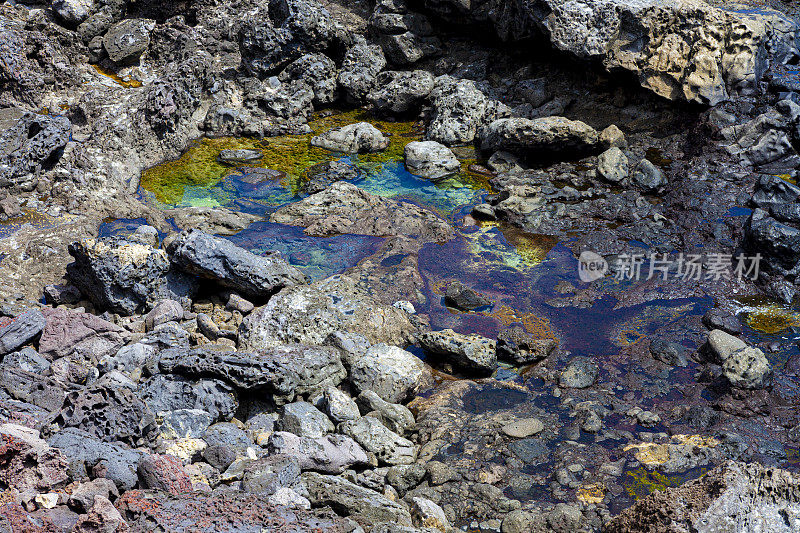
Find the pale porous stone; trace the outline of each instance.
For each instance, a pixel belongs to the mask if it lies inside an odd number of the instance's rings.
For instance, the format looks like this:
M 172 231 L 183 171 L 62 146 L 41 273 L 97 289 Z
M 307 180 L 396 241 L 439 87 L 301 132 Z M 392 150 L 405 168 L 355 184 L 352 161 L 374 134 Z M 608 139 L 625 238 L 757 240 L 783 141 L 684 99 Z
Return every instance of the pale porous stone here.
M 409 142 L 404 149 L 406 169 L 413 174 L 433 180 L 437 180 L 453 174 L 460 169 L 460 163 L 452 151 L 444 145 L 434 141 Z
M 240 327 L 239 334 L 240 349 L 261 349 L 296 342 L 311 344 L 323 344 L 333 332 L 348 331 L 363 335 L 369 342 L 402 345 L 407 341 L 414 328 L 405 312 L 390 306 L 382 305 L 355 286 L 354 282 L 344 277 L 334 276 L 307 286 L 298 286 L 285 289 L 270 299 L 267 305 L 258 308 L 245 318 Z
M 642 86 L 665 98 L 714 105 L 736 94 L 752 94 L 757 91 L 760 78 L 771 62 L 780 62 L 789 57 L 795 45 L 796 25 L 790 18 L 769 9 L 725 11 L 699 0 L 493 0 L 465 4 L 456 0 L 425 0 L 425 5 L 444 17 L 455 21 L 484 22 L 493 26 L 502 40 L 510 42 L 524 41 L 533 35 L 545 34 L 555 48 L 577 57 L 597 60 L 610 71 L 622 69 L 634 74 Z
M 499 119 L 492 122 L 482 131 L 482 149 L 488 151 L 504 150 L 530 157 L 549 157 L 560 154 L 570 154 L 591 152 L 599 146 L 599 133 L 592 127 L 580 121 L 554 116 L 536 119 L 510 118 Z
M 333 129 L 312 138 L 311 143 L 314 146 L 337 152 L 350 153 L 364 153 L 377 152 L 386 148 L 389 142 L 377 128 L 367 122 L 362 122 Z
M 356 358 L 350 362 L 350 380 L 359 391 L 370 390 L 376 393 L 384 400 L 391 403 L 397 403 L 406 399 L 422 380 L 425 369 L 424 363 L 414 355 L 400 348 L 383 344 L 379 344 L 369 348 L 363 356 Z

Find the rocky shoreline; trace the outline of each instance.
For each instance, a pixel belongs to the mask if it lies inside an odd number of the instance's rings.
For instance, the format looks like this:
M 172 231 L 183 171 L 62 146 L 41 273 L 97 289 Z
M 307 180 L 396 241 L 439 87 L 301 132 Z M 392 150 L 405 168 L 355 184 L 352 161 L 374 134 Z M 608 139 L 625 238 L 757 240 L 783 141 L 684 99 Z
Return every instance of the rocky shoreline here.
M 800 284 L 800 87 L 797 7 L 777 1 L 757 5 L 695 0 L 490 0 L 468 3 L 439 0 L 274 0 L 194 1 L 57 0 L 0 3 L 0 530 L 27 532 L 206 531 L 478 532 L 795 531 L 800 529 L 800 311 L 797 307 Z

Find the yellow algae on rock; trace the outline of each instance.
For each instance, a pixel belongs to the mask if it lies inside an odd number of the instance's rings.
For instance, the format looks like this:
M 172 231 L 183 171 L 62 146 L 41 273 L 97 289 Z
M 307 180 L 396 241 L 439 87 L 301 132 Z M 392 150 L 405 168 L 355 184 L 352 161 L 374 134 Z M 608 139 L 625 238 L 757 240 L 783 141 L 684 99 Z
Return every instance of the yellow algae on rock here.
M 175 440 L 168 445 L 164 452 L 167 455 L 173 456 L 180 460 L 185 464 L 187 464 L 207 447 L 207 443 L 201 439 L 195 438 L 181 438 Z
M 88 253 L 98 256 L 110 253 L 116 257 L 122 265 L 129 264 L 138 265 L 146 261 L 151 254 L 160 254 L 166 262 L 167 259 L 166 253 L 160 249 L 154 249 L 143 244 L 133 243 L 127 244 L 114 248 L 110 247 L 104 242 L 93 239 L 85 239 L 82 243 Z
M 633 450 L 637 460 L 646 466 L 653 467 L 661 466 L 670 460 L 672 452 L 677 451 L 678 447 L 693 446 L 701 448 L 714 448 L 719 445 L 719 441 L 712 437 L 706 437 L 698 435 L 684 435 L 674 435 L 670 443 L 659 444 L 648 442 L 625 445 L 624 451 L 629 451 Z
M 794 326 L 800 325 L 800 314 L 797 313 L 785 307 L 777 305 L 772 305 L 760 308 L 748 313 L 746 320 L 748 326 L 757 331 L 768 334 L 773 334 L 782 332 Z
M 662 491 L 668 488 L 680 486 L 685 480 L 684 476 L 676 475 L 669 476 L 656 472 L 651 472 L 643 467 L 627 472 L 625 481 L 623 481 L 623 485 L 628 495 L 637 500 L 647 496 L 656 491 Z
M 577 499 L 582 502 L 588 504 L 599 504 L 604 500 L 606 492 L 606 486 L 601 482 L 596 482 L 579 487 L 576 495 Z

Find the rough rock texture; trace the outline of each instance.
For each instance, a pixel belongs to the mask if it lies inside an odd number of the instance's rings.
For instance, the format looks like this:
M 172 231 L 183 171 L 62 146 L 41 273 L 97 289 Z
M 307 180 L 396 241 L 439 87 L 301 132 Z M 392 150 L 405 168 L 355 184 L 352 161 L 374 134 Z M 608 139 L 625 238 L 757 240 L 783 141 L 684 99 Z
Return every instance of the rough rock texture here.
M 434 76 L 428 72 L 421 70 L 413 71 L 389 71 L 380 73 L 377 78 L 377 84 L 378 88 L 369 94 L 367 99 L 376 112 L 401 114 L 418 110 L 424 99 L 428 97 L 434 86 Z
M 374 524 L 382 522 L 392 522 L 405 526 L 412 526 L 410 513 L 406 508 L 374 491 L 356 485 L 342 478 L 308 472 L 302 475 L 302 479 L 308 488 L 309 498 L 313 505 L 321 506 L 326 505 L 364 525 Z
M 742 531 L 757 527 L 770 532 L 794 532 L 800 525 L 798 514 L 800 510 L 800 482 L 797 475 L 784 470 L 753 464 L 729 462 L 711 471 L 701 478 L 687 483 L 680 487 L 657 491 L 641 500 L 615 518 L 607 527 L 607 531 L 614 533 L 654 531 Z
M 54 117 L 27 112 L 23 114 L 7 128 L 0 132 L 0 182 L 12 185 L 15 190 L 32 191 L 38 184 L 37 174 L 41 171 L 51 168 L 57 163 L 70 139 L 72 125 L 66 117 Z
M 369 348 L 363 355 L 355 357 L 349 359 L 350 375 L 350 381 L 355 387 L 357 391 L 369 390 L 374 392 L 387 402 L 398 403 L 405 400 L 412 392 L 417 391 L 422 384 L 426 369 L 424 363 L 416 356 L 395 346 L 389 346 L 385 344 L 377 344 Z
M 377 75 L 387 64 L 381 47 L 363 42 L 357 42 L 346 51 L 338 76 L 338 82 L 345 92 L 348 101 L 354 104 L 363 104 L 367 96 L 377 85 Z
M 351 437 L 368 451 L 375 454 L 379 461 L 384 464 L 391 465 L 409 464 L 413 463 L 416 457 L 415 447 L 412 442 L 398 435 L 387 428 L 378 420 L 370 416 L 365 416 L 357 420 L 341 423 L 340 431 Z
M 4 355 L 16 350 L 30 341 L 41 332 L 45 326 L 46 322 L 44 317 L 40 311 L 33 309 L 25 312 L 11 319 L 4 319 L 0 324 L 0 354 Z
M 479 128 L 494 120 L 507 115 L 508 111 L 496 102 L 489 99 L 476 85 L 474 81 L 454 78 L 446 75 L 436 78 L 434 88 L 430 94 L 433 110 L 433 114 L 426 135 L 428 139 L 439 142 L 448 146 L 470 143 L 476 138 Z
M 335 348 L 324 346 L 265 344 L 255 353 L 221 351 L 213 347 L 200 347 L 189 350 L 179 349 L 166 350 L 161 355 L 159 365 L 162 371 L 192 376 L 209 376 L 221 379 L 241 389 L 266 389 L 272 394 L 275 400 L 284 403 L 292 401 L 296 394 L 321 393 L 326 387 L 338 385 L 347 375 L 341 361 L 341 355 Z
M 363 335 L 369 342 L 402 345 L 409 339 L 414 328 L 405 312 L 391 306 L 382 305 L 359 289 L 348 278 L 335 276 L 306 286 L 298 286 L 284 290 L 272 298 L 265 306 L 258 308 L 245 318 L 240 327 L 239 334 L 240 349 L 258 350 L 290 343 L 323 344 L 335 331 L 347 331 Z
M 719 9 L 697 0 L 645 1 L 613 0 L 608 2 L 552 0 L 537 0 L 532 2 L 496 0 L 467 4 L 449 0 L 426 0 L 425 5 L 444 17 L 457 21 L 465 19 L 493 26 L 500 38 L 506 41 L 521 41 L 533 35 L 545 35 L 554 47 L 579 58 L 595 59 L 610 70 L 622 69 L 634 73 L 642 86 L 666 98 L 714 105 L 734 94 L 752 94 L 769 61 L 781 61 L 793 45 L 792 22 L 772 11 L 736 13 Z M 765 53 L 766 49 L 772 52 L 771 58 Z
M 209 495 L 188 494 L 182 495 L 171 495 L 165 492 L 136 490 L 125 493 L 115 505 L 126 518 L 130 533 L 141 533 L 164 532 L 187 533 L 200 530 L 253 532 L 265 530 L 284 532 L 312 533 L 322 531 L 337 533 L 347 533 L 353 530 L 346 521 L 325 510 L 307 511 L 274 507 L 259 495 L 231 492 Z
M 389 142 L 377 128 L 366 122 L 362 122 L 333 129 L 312 138 L 311 145 L 336 152 L 349 153 L 368 153 L 381 151 L 387 147 Z
M 580 154 L 595 150 L 599 144 L 599 134 L 595 129 L 580 121 L 555 116 L 537 119 L 511 118 L 497 120 L 490 123 L 482 134 L 482 150 L 502 150 L 533 158 L 546 158 L 558 154 Z
M 140 19 L 126 19 L 111 27 L 105 35 L 103 39 L 103 45 L 110 59 L 115 62 L 122 62 L 134 59 L 140 55 L 146 50 L 150 43 L 150 32 L 155 26 L 154 22 Z
M 325 473 L 338 474 L 353 466 L 366 465 L 369 461 L 368 456 L 362 447 L 349 437 L 339 434 L 333 434 L 318 438 L 303 437 L 287 432 L 274 432 L 269 438 L 267 446 L 271 454 L 282 454 L 291 456 L 297 459 L 303 470 L 312 470 Z
M 152 308 L 158 300 L 179 298 L 193 295 L 195 284 L 192 279 L 181 273 L 173 270 L 164 251 L 136 241 L 113 237 L 104 239 L 87 239 L 71 244 L 68 250 L 76 261 L 67 267 L 68 278 L 83 294 L 100 308 L 127 315 Z
M 497 363 L 496 342 L 476 334 L 470 335 L 459 334 L 452 330 L 448 329 L 440 331 L 426 332 L 418 336 L 419 343 L 427 351 L 435 355 L 442 357 L 460 370 L 487 374 L 494 371 Z
M 0 424 L 0 480 L 6 487 L 11 487 L 20 492 L 28 491 L 47 492 L 61 488 L 68 483 L 69 477 L 67 471 L 68 464 L 67 460 L 59 450 L 50 447 L 44 440 L 40 439 L 37 431 L 26 427 L 13 424 Z
M 460 170 L 461 164 L 450 149 L 443 145 L 434 141 L 409 142 L 404 149 L 406 167 L 409 172 L 432 180 L 437 180 L 453 174 Z
M 89 362 L 96 362 L 106 356 L 115 354 L 125 343 L 127 335 L 124 329 L 112 323 L 91 314 L 61 308 L 43 310 L 46 321 L 39 343 L 39 353 L 46 357 L 55 359 L 67 356 L 76 355 Z
M 225 286 L 249 296 L 265 297 L 285 287 L 307 282 L 307 277 L 280 257 L 277 253 L 264 257 L 256 255 L 235 245 L 226 239 L 215 237 L 196 230 L 191 230 L 182 234 L 169 243 L 168 250 L 170 259 L 178 268 L 201 277 L 214 280 Z
M 454 234 L 449 224 L 432 212 L 406 202 L 401 202 L 371 194 L 350 183 L 344 182 L 336 182 L 326 189 L 300 201 L 280 208 L 269 219 L 274 222 L 305 227 L 307 235 L 328 236 L 338 234 L 354 234 L 384 236 L 396 235 L 401 232 L 406 236 L 419 238 L 428 241 L 444 242 L 452 238 Z
M 229 420 L 234 414 L 238 406 L 236 396 L 233 389 L 223 381 L 214 379 L 201 379 L 194 382 L 178 376 L 159 374 L 142 383 L 138 394 L 153 413 L 173 411 L 187 409 L 199 409 L 205 411 L 215 420 Z

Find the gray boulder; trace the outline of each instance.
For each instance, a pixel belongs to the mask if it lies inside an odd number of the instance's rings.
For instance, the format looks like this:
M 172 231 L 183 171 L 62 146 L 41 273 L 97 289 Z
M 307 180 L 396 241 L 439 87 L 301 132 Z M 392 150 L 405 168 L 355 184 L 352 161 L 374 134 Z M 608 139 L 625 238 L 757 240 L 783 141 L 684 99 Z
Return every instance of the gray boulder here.
M 405 165 L 408 172 L 433 180 L 438 180 L 454 174 L 460 170 L 461 165 L 453 152 L 445 146 L 435 141 L 415 141 L 407 144 L 404 149 Z
M 139 389 L 139 395 L 153 413 L 192 409 L 198 409 L 209 413 L 213 421 L 230 420 L 238 407 L 237 397 L 233 389 L 226 383 L 217 379 L 200 379 L 194 382 L 178 375 L 158 374 L 147 380 Z
M 621 183 L 628 175 L 628 158 L 618 147 L 612 147 L 599 155 L 598 158 L 597 172 L 599 176 L 608 181 L 614 183 Z
M 632 182 L 646 192 L 654 192 L 668 183 L 661 169 L 656 166 L 646 158 L 639 162 L 632 175 Z
M 340 477 L 308 472 L 302 475 L 302 480 L 308 489 L 309 499 L 314 506 L 330 506 L 337 509 L 341 509 L 346 515 L 365 526 L 383 522 L 392 522 L 404 526 L 412 526 L 412 521 L 409 511 L 400 503 L 394 501 L 372 490 L 361 487 Z
M 415 70 L 413 71 L 386 71 L 379 74 L 377 78 L 377 88 L 368 95 L 367 100 L 376 112 L 400 114 L 418 111 L 420 106 L 434 88 L 434 76 L 425 70 Z
M 46 442 L 52 447 L 60 449 L 70 462 L 84 462 L 87 468 L 104 472 L 104 476 L 112 480 L 121 491 L 130 490 L 138 483 L 137 469 L 141 456 L 140 452 L 120 445 L 116 443 L 102 442 L 93 435 L 77 428 L 65 428 L 49 437 Z
M 272 298 L 265 306 L 258 308 L 245 318 L 239 329 L 239 349 L 262 350 L 289 343 L 323 344 L 333 332 L 350 331 L 361 334 L 370 342 L 402 345 L 414 329 L 406 313 L 394 307 L 383 305 L 359 289 L 347 278 L 336 276 L 305 286 L 299 286 L 287 289 Z
M 297 459 L 302 470 L 312 470 L 325 473 L 337 474 L 354 466 L 364 466 L 369 464 L 369 458 L 363 448 L 349 437 L 339 434 L 332 434 L 318 438 L 302 437 L 292 433 L 279 431 L 270 435 L 267 445 L 267 449 L 271 455 L 279 454 L 292 456 Z
M 285 287 L 306 283 L 308 279 L 306 275 L 290 265 L 275 252 L 263 258 L 235 245 L 226 239 L 212 236 L 197 230 L 190 230 L 181 234 L 168 245 L 168 253 L 173 264 L 184 271 L 204 278 L 213 280 L 242 294 L 257 297 L 265 297 Z
M 11 319 L 0 319 L 0 339 L 0 355 L 5 355 L 23 346 L 32 340 L 41 333 L 47 323 L 44 316 L 38 309 L 31 309 Z
M 406 431 L 411 429 L 415 425 L 415 420 L 413 415 L 409 409 L 403 405 L 395 403 L 391 403 L 384 400 L 374 392 L 369 390 L 366 390 L 360 393 L 356 401 L 364 414 L 377 419 L 386 427 L 399 435 L 403 435 Z
M 432 117 L 427 130 L 426 138 L 450 146 L 470 143 L 475 139 L 480 127 L 499 117 L 499 107 L 483 94 L 471 80 L 458 79 L 448 76 L 441 76 L 435 79 L 434 88 L 430 95 L 433 111 Z
M 424 332 L 418 336 L 419 343 L 427 352 L 440 357 L 460 370 L 482 374 L 491 374 L 496 368 L 497 363 L 496 346 L 496 341 L 475 334 L 471 335 L 460 334 L 450 329 L 440 331 Z
M 58 161 L 71 137 L 72 125 L 68 118 L 61 116 L 52 116 L 26 112 L 13 121 L 10 126 L 0 129 L 0 182 L 4 187 L 11 185 L 15 189 L 26 192 L 34 190 L 38 183 L 38 176 L 42 171 L 52 168 Z
M 125 62 L 137 59 L 150 45 L 150 33 L 155 26 L 154 21 L 143 19 L 126 19 L 114 25 L 108 30 L 103 38 L 103 45 L 110 59 L 115 62 Z
M 357 404 L 348 394 L 334 387 L 329 387 L 324 390 L 322 403 L 324 410 L 332 421 L 336 424 L 346 421 L 358 419 L 361 415 Z
M 25 348 L 19 351 L 7 354 L 3 359 L 0 365 L 18 368 L 24 371 L 39 374 L 45 374 L 50 367 L 50 362 L 39 354 L 32 348 Z
M 378 420 L 370 416 L 366 416 L 354 421 L 343 422 L 339 428 L 340 432 L 352 438 L 367 451 L 373 453 L 382 464 L 390 465 L 411 464 L 416 460 L 416 449 L 413 443 L 390 430 Z
M 386 401 L 392 403 L 398 403 L 404 400 L 422 384 L 426 371 L 424 363 L 416 356 L 400 348 L 383 344 L 377 344 L 369 348 L 362 356 L 349 359 L 350 373 L 350 381 L 358 391 L 373 391 Z
M 307 402 L 301 401 L 284 405 L 282 409 L 282 415 L 276 425 L 279 430 L 293 433 L 299 436 L 315 439 L 323 436 L 334 431 L 334 425 L 328 417 L 311 404 Z
M 482 133 L 482 150 L 493 151 L 503 150 L 531 157 L 551 157 L 555 155 L 570 155 L 591 153 L 599 147 L 599 134 L 594 128 L 582 122 L 555 116 L 536 119 L 514 118 L 499 119 L 490 123 Z
M 718 329 L 714 329 L 708 335 L 706 345 L 713 358 L 714 362 L 721 364 L 725 362 L 734 352 L 746 348 L 747 344 L 742 340 L 730 334 Z
M 297 487 L 300 481 L 301 467 L 297 458 L 287 455 L 274 455 L 249 462 L 246 466 L 242 478 L 242 491 L 268 496 L 274 494 L 284 487 L 292 488 Z
M 306 54 L 289 64 L 279 76 L 280 80 L 285 83 L 291 81 L 298 82 L 307 86 L 311 89 L 313 96 L 313 103 L 317 105 L 326 105 L 335 102 L 338 96 L 337 71 L 335 63 L 328 57 L 319 53 Z
M 366 122 L 360 122 L 329 130 L 311 139 L 311 145 L 335 152 L 350 153 L 368 153 L 381 151 L 388 147 L 389 141 L 377 128 Z
M 264 389 L 273 395 L 273 399 L 281 404 L 291 402 L 296 395 L 318 394 L 330 386 L 337 386 L 347 375 L 342 363 L 340 352 L 333 347 L 295 344 L 265 347 L 257 353 L 219 351 L 213 347 L 198 347 L 190 350 L 172 349 L 164 351 L 161 355 L 159 366 L 163 372 L 194 376 L 210 376 L 221 379 L 241 389 Z
M 192 296 L 196 288 L 196 282 L 188 276 L 173 269 L 164 251 L 143 243 L 121 237 L 109 237 L 101 239 L 86 239 L 71 244 L 68 251 L 75 261 L 67 266 L 67 278 L 90 300 L 100 308 L 125 315 L 151 309 L 158 301 L 168 299 L 176 300 L 186 296 Z
M 356 166 L 340 161 L 331 161 L 321 163 L 310 168 L 305 172 L 309 180 L 302 184 L 299 192 L 311 195 L 322 191 L 336 181 L 355 181 L 361 176 L 361 172 Z
M 353 104 L 361 104 L 365 103 L 367 95 L 371 93 L 377 84 L 377 75 L 386 65 L 386 60 L 380 46 L 369 44 L 362 40 L 356 43 L 347 50 L 338 75 L 338 82 L 344 91 L 348 101 Z
M 772 382 L 772 367 L 763 352 L 759 349 L 751 347 L 746 347 L 735 351 L 725 360 L 722 366 L 723 374 L 734 387 L 741 389 L 763 389 L 769 387 Z
M 559 386 L 567 388 L 574 388 L 579 389 L 586 388 L 594 384 L 599 375 L 599 369 L 596 363 L 587 357 L 579 356 L 572 359 L 564 370 L 559 378 Z
M 52 4 L 53 9 L 60 19 L 71 25 L 75 25 L 79 24 L 89 17 L 95 8 L 95 4 L 94 0 L 54 0 Z

